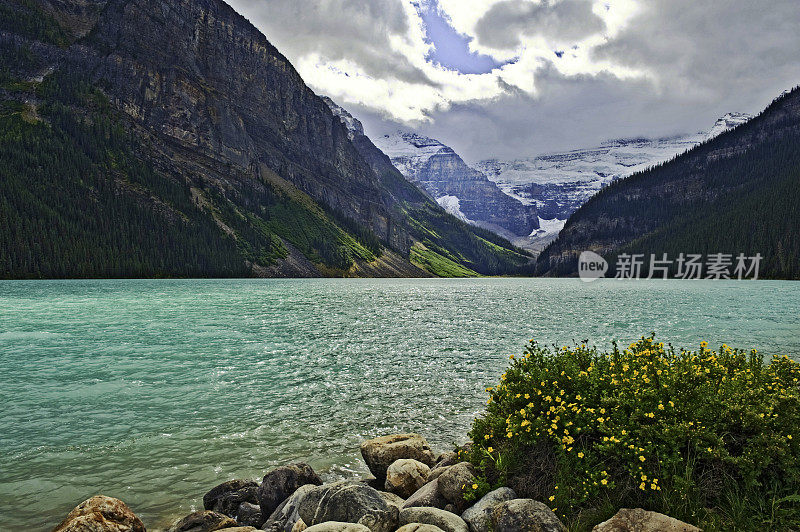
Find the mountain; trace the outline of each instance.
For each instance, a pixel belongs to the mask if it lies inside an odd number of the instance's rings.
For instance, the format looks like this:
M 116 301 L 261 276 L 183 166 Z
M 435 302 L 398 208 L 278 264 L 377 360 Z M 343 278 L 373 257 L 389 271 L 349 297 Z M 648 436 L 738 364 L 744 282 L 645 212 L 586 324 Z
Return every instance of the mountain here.
M 326 103 L 309 89 L 289 62 L 252 25 L 221 0 L 0 0 L 0 239 L 0 277 L 307 276 L 390 276 L 498 274 L 520 272 L 531 260 L 506 241 L 475 230 L 451 216 L 396 172 L 379 175 Z
M 602 189 L 571 216 L 557 239 L 539 256 L 537 271 L 547 275 L 574 275 L 577 270 L 577 257 L 584 250 L 594 251 L 610 261 L 613 276 L 617 257 L 623 253 L 661 256 L 665 253 L 674 261 L 681 253 L 707 256 L 718 253 L 751 257 L 762 254 L 761 277 L 800 279 L 800 121 L 800 87 L 779 97 L 757 117 L 722 133 L 667 162 L 617 181 Z M 672 274 L 678 266 L 673 263 Z
M 410 132 L 399 132 L 394 134 L 380 136 L 373 139 L 376 146 L 389 157 L 394 166 L 407 178 L 420 186 L 450 213 L 469 223 L 492 230 L 509 238 L 529 235 L 539 228 L 539 219 L 535 205 L 524 204 L 509 196 L 479 171 L 467 165 L 453 149 L 436 140 Z
M 615 180 L 632 174 L 669 159 L 693 147 L 749 120 L 752 116 L 742 113 L 729 113 L 719 119 L 709 131 L 688 135 L 657 138 L 636 138 L 611 140 L 594 147 L 557 153 L 546 154 L 531 158 L 506 161 L 492 159 L 479 162 L 475 166 L 506 193 L 524 203 L 535 205 L 543 222 L 543 230 L 532 240 L 540 242 L 543 236 L 554 238 L 569 216 L 603 187 Z

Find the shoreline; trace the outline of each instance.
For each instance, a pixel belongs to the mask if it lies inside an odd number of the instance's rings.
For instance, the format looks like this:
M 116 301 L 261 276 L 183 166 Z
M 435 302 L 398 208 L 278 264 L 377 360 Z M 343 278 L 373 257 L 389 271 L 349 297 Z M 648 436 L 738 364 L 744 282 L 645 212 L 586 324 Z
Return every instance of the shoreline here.
M 435 453 L 423 437 L 415 433 L 383 435 L 363 442 L 360 448 L 363 459 L 372 476 L 368 478 L 324 482 L 310 465 L 301 462 L 278 467 L 267 472 L 260 483 L 250 479 L 233 479 L 211 487 L 202 497 L 203 508 L 173 519 L 170 525 L 147 527 L 123 501 L 98 494 L 79 504 L 51 532 L 76 532 L 88 530 L 95 532 L 211 532 L 218 530 L 234 532 L 255 532 L 259 530 L 274 532 L 515 532 L 566 532 L 567 528 L 552 510 L 543 502 L 518 497 L 511 488 L 504 486 L 492 490 L 479 498 L 469 496 L 479 481 L 475 467 L 464 459 L 473 444 L 467 443 L 453 451 Z M 614 517 L 594 527 L 592 532 L 611 532 L 645 526 L 635 530 L 699 532 L 695 527 L 659 513 L 636 509 L 621 509 Z

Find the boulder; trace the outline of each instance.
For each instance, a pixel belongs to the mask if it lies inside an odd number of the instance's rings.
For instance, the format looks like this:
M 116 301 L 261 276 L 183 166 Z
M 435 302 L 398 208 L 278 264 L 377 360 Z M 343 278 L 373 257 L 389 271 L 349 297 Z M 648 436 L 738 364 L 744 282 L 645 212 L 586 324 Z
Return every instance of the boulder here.
M 258 532 L 258 529 L 254 527 L 250 526 L 238 526 L 234 527 L 225 527 L 224 530 L 226 532 Z
M 299 517 L 311 528 L 315 525 L 330 521 L 363 524 L 374 532 L 391 532 L 395 530 L 398 516 L 398 508 L 386 502 L 379 492 L 375 489 L 358 482 L 342 481 L 315 487 L 309 490 L 299 503 L 298 510 Z
M 437 459 L 435 465 L 430 469 L 434 470 L 442 467 L 446 467 L 460 462 L 458 453 L 451 451 L 441 454 Z
M 249 480 L 231 480 L 218 485 L 205 494 L 203 498 L 204 509 L 218 512 L 231 517 L 235 517 L 241 504 L 245 502 L 253 504 L 258 504 L 258 485 L 255 481 Z
M 74 508 L 62 522 L 54 528 L 52 532 L 145 532 L 145 527 L 141 521 L 123 501 L 102 495 L 96 495 L 84 501 Z
M 492 532 L 566 532 L 566 528 L 549 507 L 542 503 L 531 499 L 515 499 L 497 504 L 492 513 Z
M 314 532 L 370 532 L 370 528 L 366 527 L 365 525 L 346 522 L 325 522 L 307 528 L 304 530 Z
M 221 513 L 212 511 L 197 511 L 175 522 L 166 532 L 211 532 L 225 528 L 237 527 L 237 524 L 235 520 Z
M 428 482 L 432 481 L 436 479 L 453 466 L 449 466 L 436 467 L 430 470 L 428 477 Z
M 402 507 L 405 502 L 405 500 L 399 496 L 393 493 L 383 491 L 379 491 L 380 494 L 388 504 L 395 506 L 399 509 Z
M 307 484 L 299 488 L 289 497 L 270 515 L 262 526 L 262 530 L 268 530 L 272 532 L 291 532 L 294 526 L 300 519 L 298 508 L 300 502 L 306 494 L 316 486 L 312 484 Z
M 428 507 L 414 507 L 402 510 L 399 515 L 399 524 L 404 525 L 414 523 L 426 524 L 435 526 L 446 532 L 469 532 L 466 522 L 457 515 L 440 509 Z
M 276 468 L 265 475 L 258 490 L 258 502 L 263 515 L 270 515 L 276 508 L 299 488 L 305 484 L 321 485 L 322 481 L 309 464 L 298 463 L 287 466 Z
M 374 476 L 381 481 L 385 480 L 388 467 L 398 459 L 414 459 L 430 467 L 435 464 L 435 457 L 426 440 L 418 434 L 398 434 L 379 437 L 361 443 L 361 453 L 369 469 Z
M 428 507 L 443 508 L 449 503 L 442 496 L 439 491 L 439 481 L 437 479 L 426 484 L 409 497 L 402 506 L 402 508 L 419 507 Z
M 301 520 L 303 519 L 299 519 L 293 526 L 291 530 L 291 532 L 302 532 L 308 528 L 306 524 Z
M 415 523 L 411 523 L 402 526 L 395 532 L 445 532 L 438 527 L 433 525 L 427 524 Z
M 439 492 L 448 502 L 452 504 L 459 513 L 466 509 L 467 504 L 464 499 L 464 495 L 468 488 L 472 486 L 476 481 L 474 466 L 467 462 L 461 462 L 450 467 L 437 478 Z
M 461 517 L 468 525 L 471 532 L 490 532 L 492 525 L 492 513 L 495 507 L 500 503 L 515 499 L 516 495 L 514 491 L 507 487 L 501 487 L 484 495 L 480 500 L 471 507 L 464 511 Z
M 593 527 L 593 532 L 700 532 L 699 528 L 660 513 L 637 508 L 638 509 L 622 509 L 610 519 Z
M 239 524 L 260 528 L 265 521 L 265 519 L 258 505 L 247 502 L 243 502 L 239 507 L 236 514 L 236 519 Z
M 386 473 L 385 490 L 406 498 L 410 496 L 425 484 L 426 484 L 430 470 L 428 466 L 414 459 L 398 459 L 389 466 Z

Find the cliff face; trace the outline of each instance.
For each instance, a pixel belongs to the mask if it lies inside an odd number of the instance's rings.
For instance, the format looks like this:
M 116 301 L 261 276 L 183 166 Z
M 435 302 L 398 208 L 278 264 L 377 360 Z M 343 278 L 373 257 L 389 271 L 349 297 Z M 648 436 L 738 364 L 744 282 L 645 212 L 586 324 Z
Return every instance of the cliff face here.
M 234 245 L 253 275 L 305 275 L 354 274 L 421 275 L 426 273 L 407 260 L 415 240 L 406 202 L 424 202 L 424 196 L 402 179 L 380 177 L 357 148 L 340 119 L 306 85 L 292 66 L 255 27 L 220 0 L 0 0 L 0 43 L 5 51 L 0 70 L 8 80 L 0 91 L 3 98 L 34 110 L 65 106 L 77 124 L 109 121 L 121 126 L 130 137 L 129 149 L 168 185 L 182 188 L 193 207 L 187 210 L 159 196 L 160 182 L 146 192 L 130 185 L 136 176 L 113 177 L 114 161 L 109 152 L 88 151 L 78 142 L 61 148 L 89 154 L 100 179 L 113 182 L 119 197 L 137 196 L 137 208 L 176 220 L 212 219 L 220 234 L 208 237 Z M 515 262 L 502 261 L 499 270 L 512 271 L 523 258 Z M 8 119 L 25 122 L 22 110 Z
M 126 1 L 111 0 L 88 42 L 106 56 L 96 58 L 95 81 L 108 86 L 113 103 L 132 117 L 184 147 L 209 157 L 257 172 L 264 166 L 291 182 L 315 199 L 336 210 L 352 214 L 355 219 L 367 225 L 383 240 L 390 236 L 390 198 L 381 190 L 374 175 L 358 156 L 344 129 L 324 104 L 304 83 L 292 66 L 256 29 L 224 3 L 211 0 Z
M 412 133 L 399 133 L 375 139 L 377 146 L 390 157 L 393 164 L 410 180 L 418 184 L 451 212 L 472 223 L 497 231 L 510 237 L 529 235 L 540 226 L 536 206 L 524 204 L 506 194 L 482 173 L 468 166 L 454 150 L 438 141 Z

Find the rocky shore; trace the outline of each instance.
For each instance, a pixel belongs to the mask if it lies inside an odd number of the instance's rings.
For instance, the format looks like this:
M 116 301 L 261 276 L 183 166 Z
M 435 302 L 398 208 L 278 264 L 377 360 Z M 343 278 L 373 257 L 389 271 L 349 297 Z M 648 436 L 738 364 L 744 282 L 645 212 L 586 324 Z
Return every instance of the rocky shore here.
M 342 481 L 325 484 L 308 464 L 298 463 L 279 467 L 267 473 L 260 484 L 251 480 L 230 480 L 211 489 L 203 497 L 204 510 L 191 513 L 172 524 L 166 532 L 254 532 L 261 530 L 276 532 L 559 532 L 568 530 L 546 504 L 530 499 L 518 498 L 512 489 L 504 486 L 490 492 L 477 501 L 470 501 L 468 494 L 476 479 L 476 472 L 470 463 L 461 461 L 457 452 L 434 453 L 424 438 L 417 434 L 395 434 L 368 440 L 361 445 L 361 453 L 374 479 Z M 146 532 L 146 527 L 127 505 L 118 499 L 97 495 L 79 504 L 52 532 Z M 700 532 L 697 528 L 664 515 L 639 509 L 622 509 L 614 517 L 594 527 L 593 532 Z

